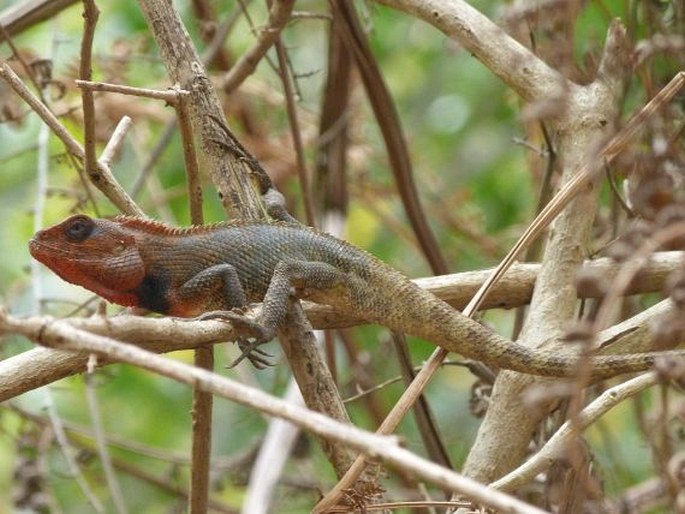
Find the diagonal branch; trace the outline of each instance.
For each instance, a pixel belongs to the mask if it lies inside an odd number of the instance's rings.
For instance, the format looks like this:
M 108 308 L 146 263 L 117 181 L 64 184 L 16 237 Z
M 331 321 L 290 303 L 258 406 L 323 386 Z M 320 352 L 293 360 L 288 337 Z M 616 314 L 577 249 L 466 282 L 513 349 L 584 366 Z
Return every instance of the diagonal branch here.
M 353 3 L 345 0 L 334 0 L 329 3 L 337 21 L 336 26 L 341 38 L 350 49 L 362 79 L 367 96 L 383 138 L 390 164 L 405 211 L 425 257 L 434 274 L 446 274 L 449 269 L 435 237 L 426 218 L 416 185 L 411 160 L 399 116 L 375 58 L 363 30 Z
M 265 27 L 259 31 L 256 42 L 253 47 L 243 54 L 231 69 L 227 72 L 222 81 L 221 86 L 224 92 L 229 93 L 235 90 L 249 75 L 253 73 L 257 66 L 268 50 L 277 40 L 281 31 L 289 20 L 291 15 L 294 4 L 294 0 L 276 0 L 271 3 L 268 20 Z
M 511 491 L 531 481 L 535 476 L 549 468 L 557 459 L 561 458 L 568 447 L 568 443 L 575 437 L 575 426 L 568 420 L 545 444 L 540 450 L 527 461 L 515 470 L 490 485 L 494 488 L 504 491 Z M 606 390 L 583 410 L 579 415 L 580 428 L 584 430 L 608 411 L 620 403 L 659 383 L 660 379 L 658 372 L 649 372 Z
M 27 88 L 6 62 L 0 62 L 0 75 L 15 92 L 19 96 L 27 103 L 62 142 L 69 153 L 82 161 L 85 157 L 84 149 L 71 135 L 52 112 L 37 98 Z M 98 162 L 96 166 L 101 178 L 93 184 L 100 189 L 106 197 L 124 213 L 137 216 L 144 217 L 143 212 L 114 178 L 112 172 L 105 164 Z

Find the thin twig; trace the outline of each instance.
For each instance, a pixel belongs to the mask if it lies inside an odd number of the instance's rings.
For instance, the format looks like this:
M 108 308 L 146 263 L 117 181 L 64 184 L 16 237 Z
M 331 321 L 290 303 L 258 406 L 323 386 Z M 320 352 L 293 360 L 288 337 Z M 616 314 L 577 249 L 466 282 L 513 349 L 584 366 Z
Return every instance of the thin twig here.
M 135 455 L 162 461 L 172 465 L 189 466 L 189 459 L 184 454 L 172 452 L 166 449 L 152 447 L 134 440 L 129 440 L 119 435 L 113 434 L 105 434 L 105 444 Z M 81 445 L 83 440 L 94 440 L 95 438 L 92 427 L 76 423 L 72 421 L 65 421 L 63 424 L 65 432 L 72 443 Z M 5 402 L 0 407 L 34 423 L 44 426 L 49 424 L 45 417 L 31 411 L 14 402 Z M 94 448 L 91 443 L 88 448 Z
M 200 225 L 203 223 L 202 200 L 202 190 L 196 150 L 194 142 L 193 132 L 188 108 L 187 97 L 179 94 L 176 110 L 181 137 L 185 164 L 188 199 L 191 223 L 195 225 Z
M 176 131 L 178 120 L 174 118 L 165 125 L 162 133 L 154 147 L 149 151 L 149 156 L 141 168 L 131 187 L 131 197 L 137 198 L 148 180 L 153 169 L 166 149 L 173 139 Z
M 235 90 L 249 75 L 253 73 L 257 66 L 268 50 L 276 41 L 281 31 L 288 21 L 294 4 L 294 0 L 280 0 L 272 2 L 267 23 L 257 36 L 257 40 L 252 48 L 243 54 L 240 58 L 227 73 L 222 80 L 221 87 L 225 93 L 229 93 Z
M 128 132 L 132 126 L 132 119 L 128 116 L 123 116 L 115 128 L 108 142 L 102 152 L 99 161 L 102 166 L 109 168 L 113 159 L 120 149 Z
M 97 165 L 96 148 L 96 119 L 93 90 L 85 88 L 81 90 L 84 129 L 85 171 L 93 183 L 98 184 L 102 179 Z M 93 0 L 83 0 L 84 10 L 83 14 L 84 26 L 81 48 L 79 78 L 88 81 L 92 78 L 92 48 L 95 31 L 99 15 L 99 11 Z
M 127 95 L 153 99 L 164 101 L 172 105 L 176 104 L 181 96 L 188 96 L 189 92 L 176 88 L 165 90 L 161 90 L 128 86 L 124 85 L 101 82 L 96 82 L 81 79 L 75 81 L 76 85 L 83 90 L 117 93 Z
M 111 455 L 109 453 L 104 430 L 102 424 L 102 420 L 93 377 L 94 377 L 95 363 L 88 366 L 88 371 L 85 375 L 86 391 L 86 399 L 98 455 L 101 463 L 107 485 L 110 491 L 111 497 L 117 513 L 122 514 L 126 514 L 128 509 L 124 500 L 120 485 L 113 468 Z M 97 360 L 96 355 L 90 355 L 89 360 Z
M 176 480 L 165 475 L 161 477 L 145 471 L 138 465 L 133 465 L 127 459 L 112 457 L 112 466 L 119 471 L 156 487 L 163 491 L 187 500 L 189 494 L 186 487 L 178 484 Z M 175 455 L 167 450 L 157 449 L 153 450 L 148 447 L 135 442 L 127 441 L 108 435 L 106 439 L 106 443 L 137 454 L 160 460 L 169 465 L 189 465 L 188 459 Z M 70 443 L 79 448 L 92 453 L 96 450 L 95 446 L 89 439 L 94 439 L 92 431 L 82 426 L 64 422 L 63 426 Z M 15 405 L 6 405 L 2 406 L 13 412 L 23 420 L 27 420 L 41 427 L 50 427 L 50 421 L 42 416 L 30 412 Z M 229 514 L 234 514 L 238 511 L 215 500 L 210 500 L 209 507 L 213 510 Z M 243 465 L 253 451 L 248 448 L 246 452 L 235 458 L 231 458 L 229 465 L 235 463 L 236 467 Z
M 287 63 L 285 48 L 279 36 L 277 36 L 274 43 L 279 65 L 279 75 L 282 82 L 289 124 L 297 161 L 296 165 L 301 193 L 302 200 L 304 205 L 307 224 L 311 226 L 316 226 L 316 219 L 310 185 L 310 180 L 305 158 L 304 153 L 304 147 L 295 104 L 294 93 Z
M 61 450 L 71 474 L 86 498 L 88 502 L 96 512 L 101 513 L 105 512 L 103 505 L 94 493 L 84 476 L 81 469 L 76 460 L 73 453 L 73 449 L 69 443 L 65 433 L 54 403 L 52 395 L 48 394 L 46 397 L 46 406 L 48 414 L 55 437 Z
M 19 49 L 16 47 L 12 38 L 8 32 L 6 27 L 0 22 L 0 34 L 3 40 L 8 43 L 12 51 L 12 57 L 16 59 L 20 63 L 31 82 L 38 93 L 40 98 L 43 103 L 47 103 L 44 96 L 43 88 L 36 78 L 34 71 L 29 63 L 27 63 Z
M 434 274 L 446 274 L 449 268 L 425 215 L 414 178 L 414 172 L 402 125 L 394 103 L 358 17 L 354 3 L 343 0 L 332 0 L 330 4 L 343 40 L 350 48 L 379 128 L 383 137 L 387 155 L 402 203 L 415 236 Z
M 85 159 L 85 152 L 82 146 L 74 139 L 51 111 L 37 98 L 27 88 L 6 62 L 0 62 L 0 75 L 15 92 L 19 96 L 29 105 L 50 128 L 55 135 L 61 140 L 68 152 L 80 160 Z M 135 216 L 145 217 L 144 213 L 116 181 L 110 169 L 98 163 L 100 181 L 93 184 L 102 191 L 105 196 L 124 213 Z
M 623 198 L 619 190 L 614 176 L 611 172 L 609 166 L 605 166 L 605 176 L 612 192 L 614 197 L 620 206 L 625 212 L 629 218 L 635 218 L 635 213 L 626 202 Z

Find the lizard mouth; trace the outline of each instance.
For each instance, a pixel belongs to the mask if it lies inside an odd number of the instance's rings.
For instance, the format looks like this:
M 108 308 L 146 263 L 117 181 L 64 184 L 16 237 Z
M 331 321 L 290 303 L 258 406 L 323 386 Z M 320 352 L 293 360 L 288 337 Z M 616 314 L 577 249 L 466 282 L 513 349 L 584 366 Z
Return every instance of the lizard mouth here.
M 72 261 L 87 262 L 91 261 L 96 262 L 100 260 L 96 257 L 86 257 L 79 254 L 78 250 L 70 249 L 66 249 L 61 245 L 52 243 L 43 239 L 40 232 L 29 240 L 28 246 L 30 254 L 37 260 L 44 263 L 46 259 L 62 259 Z
M 42 262 L 48 256 L 53 256 L 65 257 L 71 255 L 71 252 L 66 251 L 64 248 L 41 239 L 41 234 L 39 233 L 30 240 L 28 245 L 30 254 L 36 259 Z
M 38 260 L 41 260 L 41 256 L 51 251 L 60 252 L 59 249 L 45 242 L 40 240 L 40 233 L 30 239 L 28 245 L 30 254 Z
M 74 248 L 65 248 L 61 245 L 41 238 L 40 232 L 29 240 L 29 252 L 34 259 L 43 264 L 54 271 L 62 270 L 66 266 L 87 266 L 90 264 L 95 265 L 101 263 L 102 259 L 100 255 L 90 256 L 85 253 Z

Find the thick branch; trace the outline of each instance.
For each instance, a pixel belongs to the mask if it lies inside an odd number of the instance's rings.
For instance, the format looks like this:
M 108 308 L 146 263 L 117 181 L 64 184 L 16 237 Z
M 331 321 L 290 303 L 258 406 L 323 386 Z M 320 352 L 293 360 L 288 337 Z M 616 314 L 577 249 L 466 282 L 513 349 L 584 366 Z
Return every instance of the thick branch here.
M 0 24 L 4 27 L 8 34 L 14 36 L 35 25 L 53 17 L 67 7 L 75 3 L 78 0 L 27 0 L 29 1 L 17 2 L 0 12 Z M 0 37 L 0 41 L 5 38 Z
M 218 97 L 181 19 L 171 3 L 163 0 L 140 0 L 140 6 L 162 54 L 169 75 L 173 83 L 190 93 L 188 104 L 193 132 L 199 138 L 208 171 L 214 184 L 217 188 L 225 210 L 232 215 L 239 213 L 242 218 L 261 218 L 262 212 L 258 194 L 254 191 L 246 177 L 249 173 L 239 155 L 235 155 L 228 152 L 214 142 L 225 137 L 219 126 L 209 120 L 223 120 L 224 116 Z
M 481 309 L 503 308 L 508 309 L 529 304 L 536 279 L 541 267 L 538 263 L 518 263 L 511 266 L 503 277 L 497 283 L 481 305 Z M 459 310 L 463 309 L 483 283 L 492 273 L 491 269 L 416 279 L 416 283 Z M 656 252 L 629 287 L 628 294 L 662 291 L 667 277 L 682 266 L 685 252 Z M 306 304 L 305 309 L 308 317 L 315 328 L 339 328 L 357 325 L 360 321 L 343 315 L 324 305 Z M 617 273 L 620 267 L 608 257 L 585 262 L 583 268 L 594 276 L 600 276 L 610 282 Z M 593 298 L 597 291 L 581 290 L 577 291 L 579 298 Z
M 72 318 L 63 321 L 74 328 L 137 345 L 154 352 L 171 352 L 234 339 L 235 334 L 230 324 L 215 320 L 198 321 L 173 318 L 148 318 L 136 316 L 121 315 L 112 317 Z M 36 348 L 0 361 L 0 402 L 4 401 L 65 377 L 85 372 L 88 354 L 77 354 L 42 348 Z M 651 341 L 650 326 L 672 315 L 673 311 L 669 301 L 664 301 L 624 322 L 602 332 L 598 340 L 603 354 L 614 353 L 620 349 L 622 353 L 644 351 L 649 348 Z M 0 334 L 38 332 L 50 317 L 18 318 L 6 315 L 0 322 Z M 247 314 L 252 317 L 259 315 L 257 310 Z M 108 363 L 101 360 L 100 365 Z
M 596 181 L 591 181 L 565 208 L 556 218 L 548 237 L 541 269 L 528 313 L 520 339 L 521 343 L 533 346 L 549 338 L 561 336 L 574 319 L 577 297 L 574 285 L 577 268 L 582 261 L 591 233 L 598 202 L 598 189 Z M 482 481 L 490 482 L 519 464 L 524 457 L 535 429 L 547 409 L 540 408 L 537 415 L 532 415 L 522 400 L 522 391 L 537 380 L 529 376 L 505 371 L 496 380 L 490 405 L 464 467 L 466 474 Z M 583 87 L 575 86 L 567 91 L 565 112 L 551 123 L 557 138 L 557 151 L 563 171 L 562 180 L 564 184 L 572 183 L 586 164 L 596 158 L 597 142 L 607 138 L 609 130 L 619 114 L 618 100 L 629 71 L 629 67 L 611 66 L 605 56 L 601 74 L 593 83 Z M 624 28 L 616 22 L 609 27 L 608 46 L 613 52 L 626 51 L 627 41 Z M 511 432 L 512 425 L 517 427 L 516 432 Z M 582 371 L 588 366 L 579 366 Z

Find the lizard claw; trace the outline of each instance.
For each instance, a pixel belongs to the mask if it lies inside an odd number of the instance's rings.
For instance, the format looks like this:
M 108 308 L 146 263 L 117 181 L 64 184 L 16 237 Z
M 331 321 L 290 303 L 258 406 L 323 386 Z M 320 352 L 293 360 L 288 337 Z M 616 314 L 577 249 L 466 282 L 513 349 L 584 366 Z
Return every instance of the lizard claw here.
M 260 370 L 276 365 L 270 360 L 273 356 L 267 352 L 258 347 L 274 338 L 266 328 L 257 322 L 247 317 L 234 309 L 230 311 L 212 311 L 202 314 L 197 318 L 202 320 L 217 319 L 228 321 L 232 323 L 236 331 L 247 333 L 250 339 L 239 337 L 236 340 L 242 352 L 240 356 L 227 366 L 229 369 L 234 367 L 247 358 L 255 368 Z
M 273 336 L 268 329 L 257 322 L 245 316 L 237 308 L 230 311 L 210 311 L 200 315 L 197 319 L 205 320 L 212 319 L 218 319 L 228 321 L 232 323 L 237 332 L 244 332 L 249 335 L 249 339 L 238 337 L 236 341 L 242 352 L 239 357 L 226 367 L 233 368 L 247 358 L 256 369 L 263 369 L 276 365 L 271 361 L 272 355 L 259 348 L 260 345 L 267 343 L 273 339 Z
M 238 365 L 241 361 L 247 358 L 255 368 L 259 370 L 276 365 L 270 360 L 268 359 L 274 356 L 258 347 L 263 343 L 257 340 L 251 342 L 241 339 L 237 341 L 237 342 L 242 352 L 240 356 L 231 363 L 227 368 L 231 369 Z
M 258 322 L 233 310 L 231 311 L 210 311 L 198 316 L 198 320 L 210 320 L 215 319 L 227 321 L 233 324 L 236 331 L 244 333 L 258 341 L 260 344 L 268 342 L 274 338 L 275 334 L 266 327 L 262 325 Z

